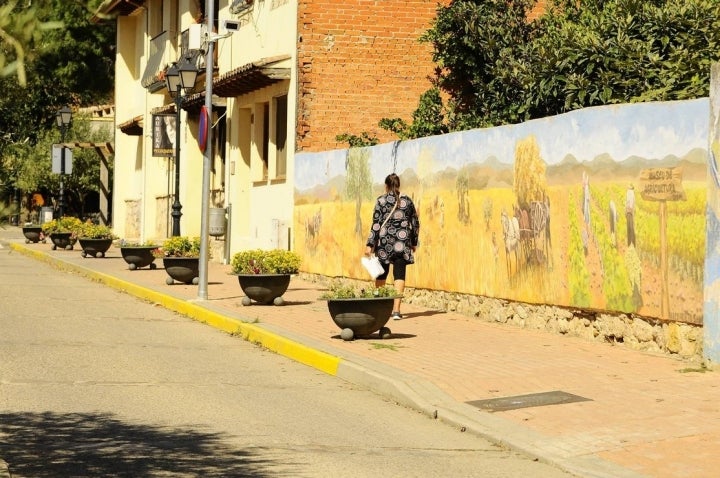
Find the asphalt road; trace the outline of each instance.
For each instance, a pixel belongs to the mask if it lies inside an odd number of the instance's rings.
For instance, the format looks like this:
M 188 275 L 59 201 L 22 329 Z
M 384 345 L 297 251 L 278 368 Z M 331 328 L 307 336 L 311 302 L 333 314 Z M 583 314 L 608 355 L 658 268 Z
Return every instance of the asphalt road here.
M 4 249 L 0 250 L 0 458 L 8 462 L 13 477 L 146 477 L 157 476 L 430 477 L 567 477 L 571 475 L 448 426 L 353 385 L 294 362 L 245 341 L 78 276 Z

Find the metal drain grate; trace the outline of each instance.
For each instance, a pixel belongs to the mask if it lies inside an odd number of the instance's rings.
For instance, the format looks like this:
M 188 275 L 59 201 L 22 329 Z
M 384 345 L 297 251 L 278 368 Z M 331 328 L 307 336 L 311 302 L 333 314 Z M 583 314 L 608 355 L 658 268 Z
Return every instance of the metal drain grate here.
M 546 392 L 482 400 L 470 401 L 465 403 L 490 412 L 514 410 L 524 408 L 587 401 L 591 401 L 591 399 L 561 391 Z

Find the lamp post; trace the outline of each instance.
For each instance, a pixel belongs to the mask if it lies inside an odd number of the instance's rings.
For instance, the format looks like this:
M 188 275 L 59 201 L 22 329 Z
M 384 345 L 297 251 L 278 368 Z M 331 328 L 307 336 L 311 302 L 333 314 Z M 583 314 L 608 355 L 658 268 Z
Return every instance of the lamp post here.
M 58 208 L 59 218 L 62 218 L 64 214 L 64 186 L 65 164 L 65 148 L 64 143 L 66 134 L 72 120 L 72 112 L 68 106 L 65 106 L 59 110 L 56 115 L 56 121 L 61 133 L 61 145 L 60 168 L 60 186 Z
M 175 61 L 165 74 L 166 83 L 166 87 L 170 95 L 174 98 L 176 114 L 175 135 L 175 181 L 174 200 L 171 215 L 173 220 L 172 229 L 172 236 L 180 236 L 180 219 L 182 206 L 179 199 L 180 171 L 180 124 L 181 120 L 180 113 L 183 97 L 183 91 L 193 88 L 199 71 L 187 61 L 179 67 Z

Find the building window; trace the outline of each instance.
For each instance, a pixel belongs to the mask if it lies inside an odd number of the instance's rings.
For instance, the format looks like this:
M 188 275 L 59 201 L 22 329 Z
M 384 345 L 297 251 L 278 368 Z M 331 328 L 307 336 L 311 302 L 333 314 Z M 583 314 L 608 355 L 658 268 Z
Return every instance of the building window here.
M 261 154 L 261 159 L 263 163 L 263 180 L 268 178 L 269 163 L 270 127 L 270 112 L 269 103 L 262 103 L 262 139 L 260 152 Z
M 287 95 L 283 95 L 274 99 L 275 119 L 275 145 L 276 149 L 275 168 L 275 178 L 285 178 L 287 171 Z
M 148 24 L 147 26 L 148 34 L 152 39 L 165 31 L 163 20 L 164 0 L 153 0 L 148 11 Z
M 219 17 L 218 19 L 219 5 L 219 0 L 214 0 L 214 12 L 215 14 L 213 19 L 213 23 L 214 31 L 216 32 L 218 31 Z M 206 7 L 205 1 L 200 1 L 199 5 L 202 18 L 201 22 L 206 24 L 207 13 L 205 10 L 205 5 Z
M 251 119 L 253 131 L 253 157 L 251 165 L 253 181 L 263 182 L 286 179 L 287 171 L 288 105 L 288 95 L 282 95 L 267 102 L 255 103 L 254 113 Z

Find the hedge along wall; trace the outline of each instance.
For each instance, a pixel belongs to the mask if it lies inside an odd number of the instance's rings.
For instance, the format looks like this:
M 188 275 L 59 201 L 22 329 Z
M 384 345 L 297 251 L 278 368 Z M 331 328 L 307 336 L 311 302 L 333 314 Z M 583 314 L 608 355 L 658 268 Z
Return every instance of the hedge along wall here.
M 370 148 L 296 154 L 295 249 L 305 257 L 303 271 L 324 275 L 366 279 L 359 261 L 368 231 L 375 198 L 383 192 L 384 176 L 394 171 L 400 175 L 402 192 L 412 197 L 420 212 L 421 232 L 416 264 L 409 268 L 408 286 L 531 303 L 628 313 L 671 321 L 702 324 L 703 318 L 708 180 L 708 98 L 689 101 L 649 103 L 592 108 L 521 124 L 455 133 L 404 142 L 387 143 Z

